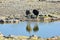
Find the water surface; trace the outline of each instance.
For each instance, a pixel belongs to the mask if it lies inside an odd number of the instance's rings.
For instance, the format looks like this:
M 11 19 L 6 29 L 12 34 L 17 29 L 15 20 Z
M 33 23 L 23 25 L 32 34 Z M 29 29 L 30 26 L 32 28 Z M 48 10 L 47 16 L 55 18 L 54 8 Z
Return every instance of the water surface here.
M 36 32 L 35 32 L 32 30 L 30 33 L 26 30 L 26 25 L 27 27 L 28 22 L 24 21 L 26 22 L 20 22 L 17 24 L 0 24 L 0 31 L 3 35 L 7 36 L 10 35 L 23 36 L 27 36 L 36 35 L 41 37 L 46 38 L 54 36 L 60 36 L 60 21 L 57 21 L 48 23 L 42 22 L 30 22 L 30 25 L 32 29 L 35 27 L 33 26 L 37 24 L 35 23 L 39 24 L 38 25 L 39 30 Z

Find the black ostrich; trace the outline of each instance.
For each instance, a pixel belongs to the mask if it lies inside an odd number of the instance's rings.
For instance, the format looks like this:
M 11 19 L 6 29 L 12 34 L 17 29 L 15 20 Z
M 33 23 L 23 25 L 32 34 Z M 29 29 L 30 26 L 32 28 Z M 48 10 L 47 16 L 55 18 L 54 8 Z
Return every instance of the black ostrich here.
M 3 24 L 5 22 L 2 20 L 0 20 L 0 23 Z
M 36 18 L 38 16 L 39 12 L 38 10 L 34 9 L 33 12 L 34 15 L 36 15 Z

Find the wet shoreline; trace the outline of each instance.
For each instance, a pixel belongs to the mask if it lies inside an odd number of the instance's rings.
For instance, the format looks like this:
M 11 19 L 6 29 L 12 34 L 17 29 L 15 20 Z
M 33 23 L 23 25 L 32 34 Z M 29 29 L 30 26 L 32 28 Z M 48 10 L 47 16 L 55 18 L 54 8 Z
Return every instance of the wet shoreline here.
M 34 22 L 48 22 L 59 21 L 60 19 L 60 18 L 54 18 L 56 19 L 52 18 L 49 18 L 51 19 L 45 18 L 47 19 L 25 19 L 13 20 L 15 19 L 9 20 L 0 20 L 0 23 L 4 24 L 5 23 L 13 23 L 11 24 L 22 22 L 26 21 L 29 22 L 27 21 Z
M 60 36 L 55 36 L 48 38 L 42 38 L 35 35 L 29 36 L 17 36 L 13 35 L 5 36 L 4 35 L 0 33 L 0 40 L 60 40 Z

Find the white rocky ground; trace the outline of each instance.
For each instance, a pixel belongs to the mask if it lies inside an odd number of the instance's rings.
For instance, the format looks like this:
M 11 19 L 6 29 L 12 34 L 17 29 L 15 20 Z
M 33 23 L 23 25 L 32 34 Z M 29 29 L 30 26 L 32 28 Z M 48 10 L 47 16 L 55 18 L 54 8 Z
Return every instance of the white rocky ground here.
M 33 9 L 35 9 L 39 10 L 40 14 L 44 14 L 54 12 L 59 12 L 60 14 L 60 3 L 58 2 L 52 2 L 42 1 L 44 2 L 40 1 L 38 1 L 34 0 L 36 1 L 32 0 L 27 1 L 29 0 L 0 0 L 0 15 L 3 16 L 12 15 L 21 16 L 25 15 L 25 11 L 28 10 L 30 10 L 32 14 Z

